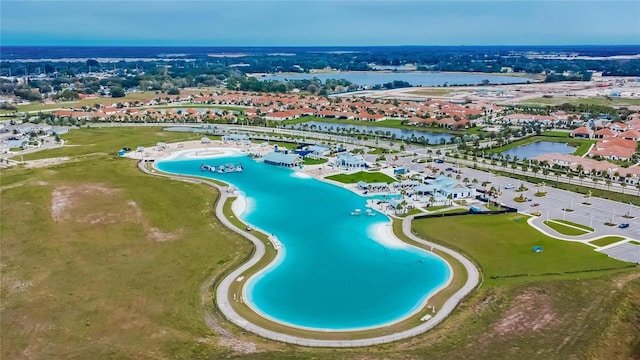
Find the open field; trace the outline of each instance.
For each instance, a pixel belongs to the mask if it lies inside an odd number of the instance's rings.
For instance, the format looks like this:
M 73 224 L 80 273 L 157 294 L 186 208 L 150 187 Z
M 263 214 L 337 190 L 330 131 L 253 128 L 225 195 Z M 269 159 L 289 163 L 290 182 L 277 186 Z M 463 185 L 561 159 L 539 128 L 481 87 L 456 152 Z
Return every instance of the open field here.
M 614 107 L 633 106 L 640 106 L 640 99 L 618 98 L 613 98 L 609 99 L 602 97 L 583 98 L 567 97 L 541 98 L 526 99 L 519 104 L 526 105 L 560 105 L 566 103 L 574 105 L 586 104 L 587 105 L 597 105 Z
M 214 220 L 212 206 L 218 194 L 208 187 L 149 177 L 138 171 L 133 161 L 100 156 L 91 160 L 67 163 L 44 169 L 11 169 L 3 172 L 3 185 L 12 185 L 2 190 L 2 320 L 1 358 L 129 358 L 188 357 L 201 351 L 220 356 L 227 351 L 215 345 L 218 337 L 204 323 L 204 313 L 198 290 L 207 278 L 222 270 L 225 264 L 250 251 L 247 243 Z
M 126 147 L 134 149 L 138 146 L 144 146 L 148 147 L 153 146 L 160 141 L 167 143 L 176 141 L 199 140 L 202 136 L 201 134 L 180 132 L 161 131 L 165 126 L 150 126 L 146 127 L 130 127 L 90 128 L 74 129 L 62 137 L 66 142 L 64 147 L 58 148 L 23 155 L 24 160 L 31 160 L 55 157 L 72 157 L 83 156 L 91 154 L 111 154 L 115 155 L 121 148 Z
M 371 182 L 382 182 L 391 183 L 396 181 L 396 180 L 382 173 L 378 172 L 368 172 L 360 171 L 360 172 L 349 174 L 340 174 L 332 175 L 325 178 L 332 180 L 343 183 L 350 184 L 356 183 L 360 181 Z
M 91 106 L 98 104 L 109 106 L 116 103 L 121 103 L 133 101 L 148 101 L 157 98 L 164 98 L 168 96 L 165 94 L 157 94 L 151 91 L 142 92 L 129 93 L 124 97 L 120 98 L 102 97 L 95 99 L 84 99 L 80 100 L 59 102 L 51 104 L 46 104 L 34 103 L 26 105 L 18 105 L 17 110 L 18 111 L 0 110 L 0 114 L 11 114 L 17 112 L 43 112 L 50 111 L 54 109 L 59 109 L 80 108 L 84 106 Z
M 209 187 L 143 175 L 131 160 L 98 155 L 45 168 L 27 169 L 20 167 L 3 170 L 0 209 L 1 262 L 0 313 L 0 358 L 51 359 L 119 358 L 152 359 L 417 359 L 627 359 L 640 357 L 640 270 L 593 251 L 589 246 L 553 240 L 527 230 L 523 215 L 470 216 L 417 220 L 414 227 L 423 237 L 459 248 L 478 262 L 486 278 L 481 287 L 467 297 L 446 321 L 429 332 L 406 341 L 360 349 L 309 349 L 267 341 L 241 331 L 213 314 L 226 333 L 212 332 L 204 320 L 211 307 L 210 292 L 205 293 L 206 306 L 202 306 L 201 287 L 209 278 L 219 275 L 251 251 L 247 241 L 223 227 L 212 215 L 217 193 Z M 115 144 L 124 136 L 146 138 L 154 144 L 158 139 L 140 130 L 123 129 L 103 136 L 101 142 Z M 491 279 L 492 274 L 505 275 L 527 272 L 533 276 Z M 77 143 L 90 144 L 94 133 L 86 132 L 88 139 L 76 138 Z M 544 246 L 544 253 L 532 253 L 531 244 Z M 515 222 L 513 216 L 522 216 L 521 222 Z
M 553 277 L 570 273 L 603 269 L 612 269 L 625 267 L 629 264 L 612 259 L 605 255 L 593 251 L 591 247 L 582 244 L 560 241 L 546 236 L 529 226 L 523 214 L 503 214 L 501 215 L 480 215 L 424 219 L 414 221 L 414 228 L 420 237 L 435 240 L 462 250 L 480 263 L 489 285 L 496 279 L 523 276 L 543 276 L 550 273 Z M 532 251 L 532 246 L 542 246 L 545 250 L 539 254 Z M 484 228 L 491 231 L 478 231 Z

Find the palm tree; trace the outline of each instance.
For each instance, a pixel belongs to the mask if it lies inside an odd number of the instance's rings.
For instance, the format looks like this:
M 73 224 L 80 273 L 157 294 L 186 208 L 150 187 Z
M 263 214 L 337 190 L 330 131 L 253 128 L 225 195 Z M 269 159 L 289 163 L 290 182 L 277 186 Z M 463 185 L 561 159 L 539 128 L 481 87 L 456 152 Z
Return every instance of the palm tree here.
M 478 183 L 478 181 L 475 177 L 474 179 L 472 179 L 471 183 L 472 183 L 475 188 Z M 639 191 L 640 193 L 640 188 Z
M 620 185 L 622 186 L 622 193 L 624 196 L 626 185 L 627 187 L 627 183 L 626 182 L 622 182 Z

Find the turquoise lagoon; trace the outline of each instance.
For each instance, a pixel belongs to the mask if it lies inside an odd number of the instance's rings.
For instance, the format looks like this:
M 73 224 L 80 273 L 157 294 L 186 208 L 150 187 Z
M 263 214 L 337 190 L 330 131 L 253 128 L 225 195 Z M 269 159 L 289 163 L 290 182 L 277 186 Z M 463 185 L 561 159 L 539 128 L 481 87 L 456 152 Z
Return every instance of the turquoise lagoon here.
M 252 308 L 269 319 L 302 328 L 342 331 L 370 328 L 389 324 L 405 318 L 420 309 L 429 296 L 445 285 L 452 275 L 448 263 L 431 253 L 396 240 L 390 242 L 377 235 L 380 230 L 390 231 L 390 219 L 377 212 L 375 216 L 365 216 L 366 198 L 345 189 L 314 179 L 303 173 L 258 162 L 242 154 L 228 155 L 221 157 L 193 159 L 184 153 L 175 158 L 154 164 L 161 171 L 213 178 L 232 184 L 245 194 L 247 206 L 241 217 L 243 221 L 278 238 L 283 247 L 275 261 L 248 281 L 245 288 L 245 295 Z M 244 172 L 223 174 L 200 171 L 200 164 L 220 165 L 230 163 L 243 163 Z M 351 212 L 358 208 L 362 209 L 362 216 L 352 216 Z

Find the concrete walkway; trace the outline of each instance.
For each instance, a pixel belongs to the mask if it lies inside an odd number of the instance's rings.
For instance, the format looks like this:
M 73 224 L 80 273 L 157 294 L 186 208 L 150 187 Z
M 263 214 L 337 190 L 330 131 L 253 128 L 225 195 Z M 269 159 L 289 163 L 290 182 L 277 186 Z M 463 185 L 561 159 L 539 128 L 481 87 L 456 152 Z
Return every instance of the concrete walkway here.
M 231 306 L 229 298 L 229 287 L 241 274 L 259 261 L 265 255 L 265 245 L 253 235 L 234 226 L 223 214 L 223 208 L 228 196 L 226 189 L 212 182 L 202 179 L 151 172 L 146 167 L 144 162 L 140 161 L 138 165 L 139 169 L 148 174 L 166 177 L 171 179 L 195 183 L 201 183 L 209 185 L 217 189 L 220 193 L 220 198 L 217 203 L 215 211 L 218 218 L 226 227 L 250 240 L 256 248 L 251 259 L 225 277 L 219 284 L 216 290 L 215 297 L 218 308 L 227 319 L 242 328 L 268 339 L 299 345 L 313 347 L 360 347 L 388 343 L 413 337 L 431 329 L 444 320 L 453 310 L 458 303 L 478 285 L 480 277 L 479 271 L 468 259 L 454 251 L 440 245 L 423 240 L 411 233 L 411 222 L 416 215 L 410 216 L 404 219 L 402 225 L 403 232 L 414 241 L 447 253 L 462 263 L 468 274 L 467 283 L 445 302 L 432 318 L 417 326 L 398 333 L 371 338 L 352 340 L 318 340 L 288 335 L 269 330 L 252 323 L 240 316 Z

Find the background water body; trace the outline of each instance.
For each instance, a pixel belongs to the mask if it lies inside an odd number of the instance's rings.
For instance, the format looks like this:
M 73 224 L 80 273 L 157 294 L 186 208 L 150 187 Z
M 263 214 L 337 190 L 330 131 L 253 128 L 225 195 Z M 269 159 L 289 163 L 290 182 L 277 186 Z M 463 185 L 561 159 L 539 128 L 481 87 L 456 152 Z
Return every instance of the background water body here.
M 531 159 L 543 155 L 552 153 L 571 154 L 577 149 L 569 146 L 565 143 L 552 142 L 544 141 L 540 141 L 507 150 L 501 153 L 503 155 L 509 155 L 512 159 L 515 155 L 520 159 Z
M 234 156 L 214 159 L 177 159 L 155 163 L 158 169 L 168 172 L 210 177 L 233 184 L 246 194 L 248 207 L 241 219 L 254 226 L 278 237 L 284 248 L 284 256 L 279 264 L 262 273 L 247 284 L 247 295 L 251 303 L 261 312 L 272 318 L 295 326 L 334 330 L 346 330 L 384 325 L 404 317 L 417 310 L 429 294 L 446 283 L 451 275 L 448 267 L 443 260 L 426 251 L 402 244 L 397 247 L 387 247 L 374 240 L 370 234 L 373 224 L 391 224 L 386 217 L 378 213 L 374 216 L 365 216 L 366 198 L 347 190 L 310 178 L 306 178 L 293 170 L 267 165 L 244 156 Z M 245 172 L 220 174 L 199 171 L 202 162 L 212 165 L 242 162 Z M 362 208 L 363 216 L 351 216 L 350 212 L 357 208 Z
M 263 81 L 274 80 L 284 81 L 289 80 L 301 80 L 317 78 L 323 82 L 329 79 L 344 79 L 361 86 L 370 86 L 388 83 L 396 80 L 407 82 L 413 86 L 442 86 L 446 84 L 451 85 L 475 85 L 479 84 L 486 79 L 492 84 L 515 84 L 519 83 L 536 82 L 533 79 L 521 77 L 481 74 L 463 74 L 441 73 L 415 72 L 400 73 L 388 72 L 337 72 L 335 73 L 326 73 L 292 74 L 284 75 L 268 74 L 258 78 Z
M 446 133 L 438 133 L 418 130 L 414 131 L 410 130 L 383 127 L 345 124 L 312 121 L 289 126 L 294 129 L 302 129 L 302 125 L 305 124 L 309 126 L 316 125 L 316 130 L 320 130 L 324 131 L 329 128 L 338 129 L 358 129 L 361 133 L 368 134 L 370 130 L 374 136 L 376 131 L 382 131 L 383 135 L 388 132 L 391 134 L 395 134 L 397 139 L 403 139 L 407 140 L 414 136 L 417 138 L 424 136 L 432 144 L 438 144 L 441 138 L 448 142 L 453 136 Z

